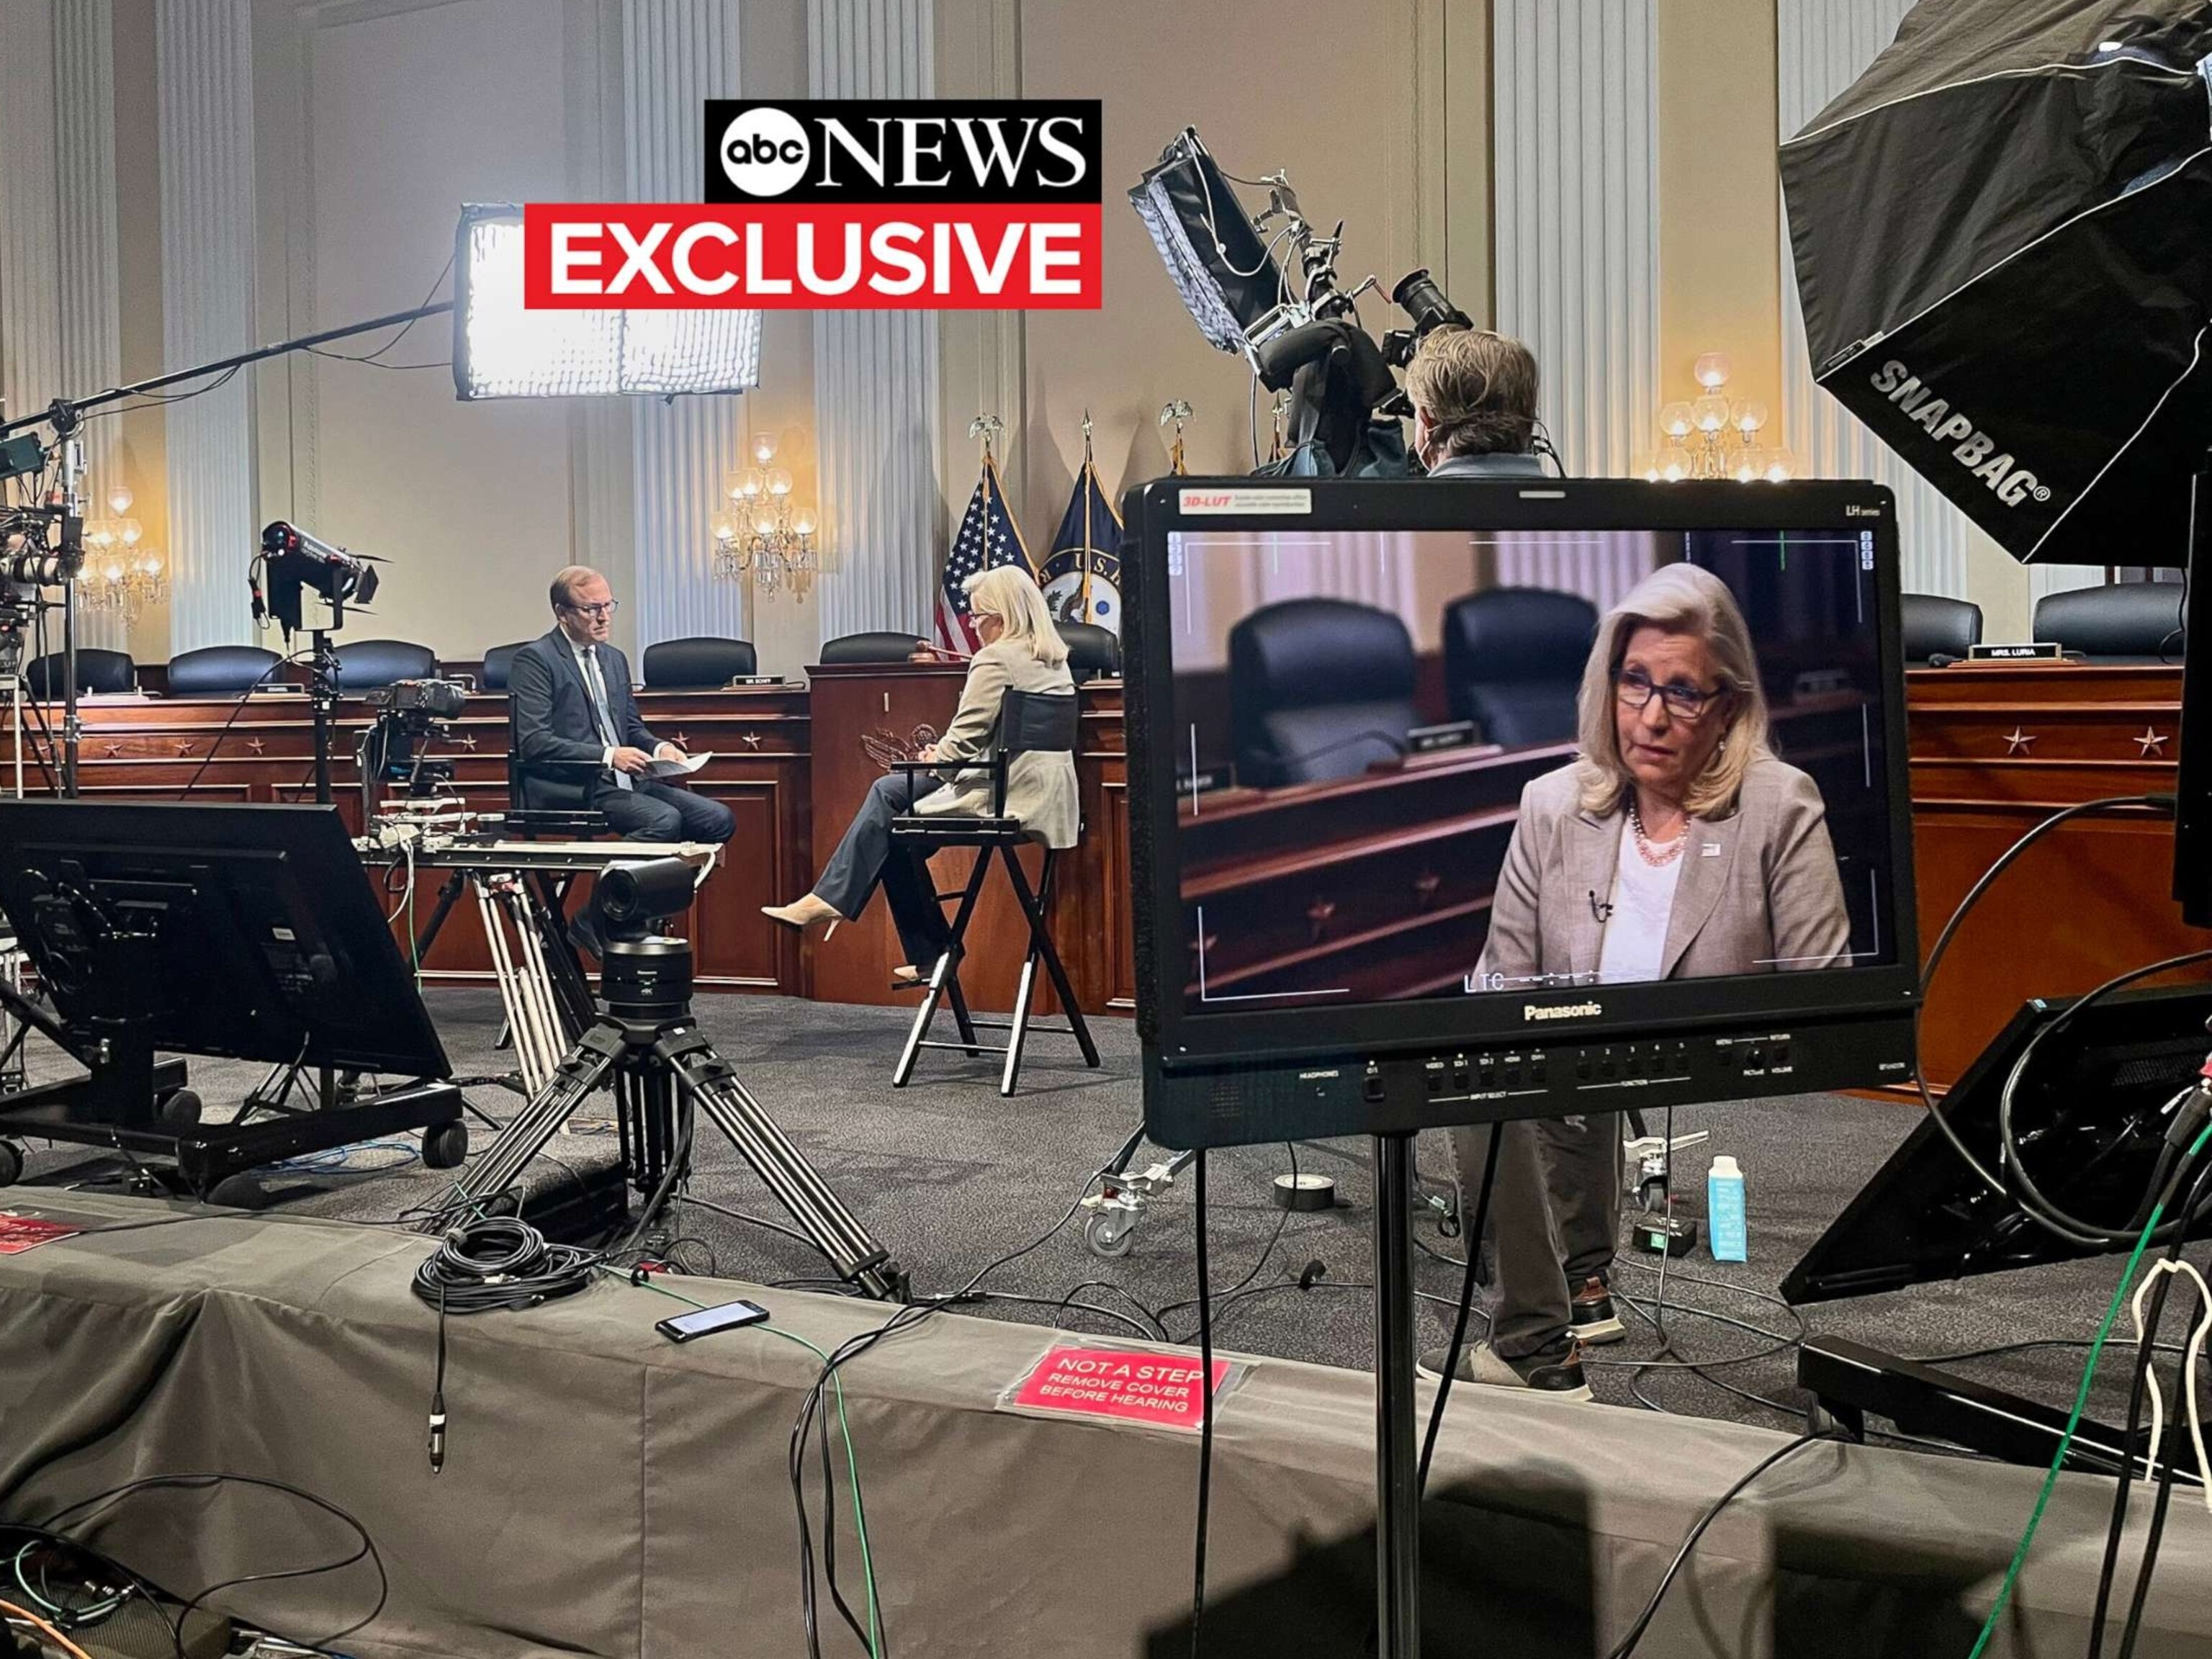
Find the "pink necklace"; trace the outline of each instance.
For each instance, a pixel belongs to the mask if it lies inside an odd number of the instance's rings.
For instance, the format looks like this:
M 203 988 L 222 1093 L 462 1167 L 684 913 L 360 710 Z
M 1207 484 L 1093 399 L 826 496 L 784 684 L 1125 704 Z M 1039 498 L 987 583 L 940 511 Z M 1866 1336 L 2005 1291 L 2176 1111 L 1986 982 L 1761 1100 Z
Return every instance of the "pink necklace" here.
M 1656 843 L 1647 834 L 1636 803 L 1632 796 L 1628 805 L 1628 815 L 1637 851 L 1647 866 L 1662 869 L 1679 857 L 1686 842 L 1688 819 L 1686 816 L 1676 837 L 1665 843 Z

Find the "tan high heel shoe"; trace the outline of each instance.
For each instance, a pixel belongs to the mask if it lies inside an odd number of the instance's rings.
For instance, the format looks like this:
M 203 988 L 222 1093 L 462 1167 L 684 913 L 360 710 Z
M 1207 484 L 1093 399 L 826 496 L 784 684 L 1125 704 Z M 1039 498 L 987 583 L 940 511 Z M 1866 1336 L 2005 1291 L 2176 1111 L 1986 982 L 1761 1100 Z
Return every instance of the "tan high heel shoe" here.
M 836 926 L 846 920 L 825 901 L 811 892 L 789 906 L 762 906 L 762 913 L 780 924 L 803 931 L 817 923 L 827 923 L 825 939 L 834 932 Z

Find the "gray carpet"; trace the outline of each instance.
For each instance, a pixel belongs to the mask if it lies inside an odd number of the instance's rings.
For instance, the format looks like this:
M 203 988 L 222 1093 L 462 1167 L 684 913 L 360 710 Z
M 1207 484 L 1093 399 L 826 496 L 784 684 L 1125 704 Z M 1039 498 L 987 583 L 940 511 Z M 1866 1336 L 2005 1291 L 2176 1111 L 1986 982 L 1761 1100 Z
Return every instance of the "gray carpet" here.
M 1068 1042 L 1035 1039 L 1018 1097 L 1001 1101 L 988 1064 L 928 1054 L 908 1089 L 889 1086 L 904 1012 L 756 997 L 701 996 L 696 1011 L 718 1049 L 927 1293 L 957 1290 L 990 1262 L 1029 1246 L 1061 1218 L 1139 1118 L 1136 1041 L 1127 1021 L 1095 1021 L 1106 1065 L 1088 1072 Z M 1771 1297 L 1778 1279 L 1914 1124 L 1910 1108 L 1832 1096 L 1804 1096 L 1679 1110 L 1676 1132 L 1709 1129 L 1713 1140 L 1680 1158 L 1676 1190 L 1701 1195 L 1709 1154 L 1732 1153 L 1747 1173 L 1752 1260 L 1723 1267 L 1699 1252 L 1668 1270 L 1667 1326 L 1683 1355 L 1709 1364 L 1784 1345 L 1798 1327 Z M 1356 1159 L 1274 1146 L 1211 1154 L 1206 1174 L 1216 1341 L 1235 1350 L 1364 1368 L 1371 1351 L 1367 1172 Z M 988 1277 L 978 1314 L 1133 1337 L 1158 1317 L 1178 1340 L 1196 1331 L 1193 1175 L 1188 1172 L 1144 1220 L 1129 1255 L 1109 1261 L 1085 1250 L 1079 1215 Z M 2037 1338 L 2091 1336 L 2119 1272 L 2116 1259 L 2003 1274 L 1808 1310 L 1808 1325 L 1908 1354 L 1939 1354 Z M 1802 1406 L 1789 1351 L 1711 1372 L 1771 1405 L 1742 1397 L 1683 1369 L 1632 1370 L 1657 1346 L 1648 1322 L 1629 1313 L 1629 1339 L 1593 1352 L 1592 1383 L 1601 1401 L 1704 1415 L 1784 1426 Z M 270 1176 L 286 1210 L 368 1221 L 392 1217 L 443 1192 L 447 1181 L 397 1145 L 355 1149 L 339 1169 L 319 1160 Z M 762 1281 L 820 1281 L 824 1264 L 796 1243 L 688 1203 L 672 1254 L 691 1268 Z M 489 991 L 441 989 L 428 995 L 459 1074 L 495 1073 L 496 1000 Z M 2069 1404 L 2084 1353 L 2057 1348 L 1961 1364 L 1958 1369 L 2055 1403 Z M 785 1219 L 728 1144 L 712 1135 L 701 1140 L 694 1193 L 732 1209 Z M 1340 1208 L 1291 1216 L 1271 1205 L 1268 1184 L 1292 1160 L 1338 1179 Z M 83 1148 L 33 1146 L 27 1181 L 59 1184 L 106 1178 Z M 260 1079 L 261 1066 L 196 1060 L 193 1079 L 214 1110 Z M 604 1125 L 556 1139 L 550 1156 L 578 1167 L 612 1161 L 616 1144 Z M 1653 1257 L 1625 1255 L 1617 1289 L 1648 1299 L 1658 1287 Z M 2107 1360 L 2093 1408 L 2124 1415 L 2124 1364 Z M 1457 1296 L 1460 1269 L 1424 1255 L 1422 1288 L 1442 1299 Z M 503 1120 L 520 1103 L 513 1092 L 472 1088 L 471 1103 Z M 1449 1166 L 1441 1139 L 1423 1146 L 1423 1171 L 1441 1182 Z M 1458 1255 L 1431 1218 L 1416 1236 L 1442 1255 Z M 1427 1312 L 1441 1342 L 1449 1309 L 1431 1303 Z M 611 1116 L 605 1095 L 581 1115 Z M 1743 1322 L 1748 1330 L 1696 1315 L 1693 1309 Z

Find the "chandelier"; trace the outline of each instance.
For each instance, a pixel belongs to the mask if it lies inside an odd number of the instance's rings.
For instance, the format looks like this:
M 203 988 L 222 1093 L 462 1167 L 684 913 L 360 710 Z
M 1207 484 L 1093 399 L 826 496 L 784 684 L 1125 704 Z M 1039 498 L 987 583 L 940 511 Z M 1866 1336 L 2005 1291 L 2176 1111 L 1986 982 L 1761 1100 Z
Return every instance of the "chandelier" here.
M 772 436 L 760 434 L 750 443 L 753 465 L 726 475 L 712 527 L 714 573 L 726 580 L 757 581 L 763 593 L 772 594 L 781 586 L 797 600 L 805 600 L 817 571 L 817 524 L 812 510 L 794 501 L 793 476 L 787 469 L 774 465 L 777 444 Z
M 86 556 L 77 590 L 78 603 L 86 610 L 120 613 L 133 623 L 148 607 L 161 603 L 167 596 L 164 562 L 157 550 L 143 544 L 143 526 L 138 520 L 126 515 L 135 499 L 127 487 L 117 486 L 107 497 L 113 517 L 88 521 L 82 530 Z
M 1692 371 L 1702 391 L 1696 399 L 1668 402 L 1658 412 L 1658 426 L 1667 442 L 1662 449 L 1634 462 L 1633 475 L 1652 482 L 1677 482 L 1686 479 L 1784 482 L 1794 474 L 1794 458 L 1787 448 L 1763 446 L 1759 440 L 1770 418 L 1766 404 L 1753 399 L 1732 399 L 1723 393 L 1731 368 L 1725 354 L 1712 352 L 1697 357 Z

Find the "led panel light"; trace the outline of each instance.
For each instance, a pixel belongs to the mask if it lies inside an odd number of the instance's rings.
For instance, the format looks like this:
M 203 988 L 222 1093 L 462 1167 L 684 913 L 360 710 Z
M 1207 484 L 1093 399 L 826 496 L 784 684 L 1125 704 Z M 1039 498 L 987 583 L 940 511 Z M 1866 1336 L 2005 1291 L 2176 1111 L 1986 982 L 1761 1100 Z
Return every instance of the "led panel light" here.
M 465 206 L 457 234 L 453 363 L 457 396 L 465 400 L 501 398 L 623 394 L 648 396 L 738 392 L 757 385 L 762 318 L 757 310 L 652 311 L 527 309 L 524 307 L 522 209 L 510 204 Z

